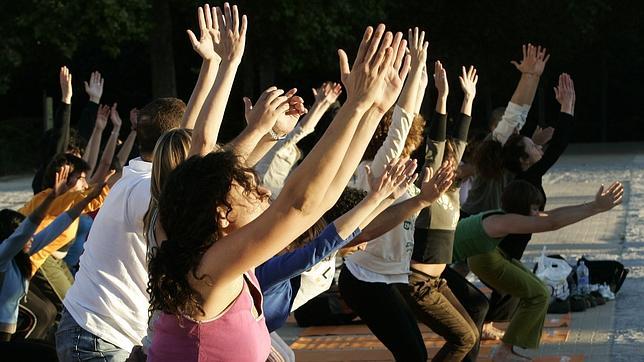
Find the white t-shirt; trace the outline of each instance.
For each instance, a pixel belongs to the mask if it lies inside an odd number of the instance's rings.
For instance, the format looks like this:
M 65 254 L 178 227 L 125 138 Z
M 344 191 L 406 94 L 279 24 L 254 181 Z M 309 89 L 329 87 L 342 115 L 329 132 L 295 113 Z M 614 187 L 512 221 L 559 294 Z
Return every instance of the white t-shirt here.
M 148 316 L 149 296 L 146 291 L 148 280 L 146 257 L 146 243 L 143 233 L 143 216 L 147 210 L 150 198 L 150 179 L 152 164 L 138 158 L 130 161 L 128 166 L 124 167 L 122 178 L 114 185 L 95 219 L 84 247 L 84 252 L 80 259 L 80 268 L 75 277 L 75 282 L 66 294 L 63 304 L 75 321 L 84 329 L 126 351 L 130 351 L 134 345 L 139 345 L 146 332 Z
M 335 251 L 326 258 L 316 264 L 311 268 L 300 275 L 300 288 L 295 292 L 295 296 L 291 311 L 294 311 L 304 304 L 318 295 L 328 290 L 331 286 L 334 279 L 336 267 L 336 257 L 337 251 Z

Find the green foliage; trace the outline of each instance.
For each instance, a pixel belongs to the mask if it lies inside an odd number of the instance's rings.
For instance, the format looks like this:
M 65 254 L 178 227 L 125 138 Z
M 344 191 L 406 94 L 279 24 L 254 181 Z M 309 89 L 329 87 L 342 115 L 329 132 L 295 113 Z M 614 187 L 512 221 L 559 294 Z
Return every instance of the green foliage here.
M 55 57 L 72 58 L 79 46 L 89 43 L 96 44 L 96 48 L 115 59 L 119 54 L 119 47 L 123 42 L 135 40 L 145 40 L 151 22 L 147 13 L 151 6 L 150 0 L 80 0 L 72 1 L 50 0 L 22 0 L 20 1 L 3 1 L 0 10 L 0 32 L 3 38 L 1 48 L 3 56 L 0 60 L 0 94 L 6 93 L 13 69 L 18 67 L 28 58 Z

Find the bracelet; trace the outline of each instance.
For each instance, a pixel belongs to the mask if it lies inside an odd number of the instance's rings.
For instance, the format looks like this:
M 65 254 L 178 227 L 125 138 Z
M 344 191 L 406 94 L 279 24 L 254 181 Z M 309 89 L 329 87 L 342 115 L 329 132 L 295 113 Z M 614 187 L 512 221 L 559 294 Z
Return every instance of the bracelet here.
M 281 135 L 281 136 L 276 133 L 273 129 L 270 129 L 268 133 L 271 137 L 272 139 L 276 141 L 281 140 L 287 137 L 285 136 L 287 135 Z

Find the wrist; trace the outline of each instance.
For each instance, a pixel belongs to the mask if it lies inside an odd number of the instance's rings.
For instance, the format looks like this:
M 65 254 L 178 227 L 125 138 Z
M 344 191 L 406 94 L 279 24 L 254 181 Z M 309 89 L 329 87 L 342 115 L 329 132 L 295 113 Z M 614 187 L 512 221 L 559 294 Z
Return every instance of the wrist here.
M 62 103 L 70 105 L 71 103 L 71 97 L 72 99 L 71 95 L 69 96 L 63 96 L 61 99 Z
M 239 65 L 241 61 L 241 59 L 222 59 L 219 64 L 223 68 L 232 68 L 236 69 Z
M 574 109 L 571 102 L 563 102 L 561 105 L 561 107 L 560 112 L 568 114 L 573 115 L 574 111 Z
M 448 92 L 446 91 L 443 93 L 438 92 L 437 101 L 446 102 L 448 97 Z
M 357 112 L 364 113 L 373 108 L 374 103 L 372 101 L 368 101 L 363 99 L 356 99 L 352 97 L 353 98 L 348 98 L 346 102 L 343 105 L 343 109 L 345 106 L 349 109 L 355 110 Z
M 100 102 L 100 98 L 102 97 L 98 96 L 89 96 L 89 101 L 94 103 L 99 104 Z
M 431 205 L 433 202 L 433 200 L 429 200 L 426 198 L 424 198 L 422 194 L 420 194 L 414 198 L 416 203 L 417 207 L 421 209 L 424 208 L 431 206 Z

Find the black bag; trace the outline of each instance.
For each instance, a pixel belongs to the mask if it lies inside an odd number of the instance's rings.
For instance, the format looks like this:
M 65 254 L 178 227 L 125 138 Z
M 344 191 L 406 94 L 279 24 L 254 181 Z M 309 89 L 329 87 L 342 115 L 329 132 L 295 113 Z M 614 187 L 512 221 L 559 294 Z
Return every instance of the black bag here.
M 612 292 L 616 294 L 619 291 L 629 272 L 629 269 L 626 269 L 622 263 L 612 260 L 589 260 L 583 257 L 577 262 L 578 266 L 580 261 L 583 261 L 589 270 L 590 277 L 589 284 L 607 284 Z

